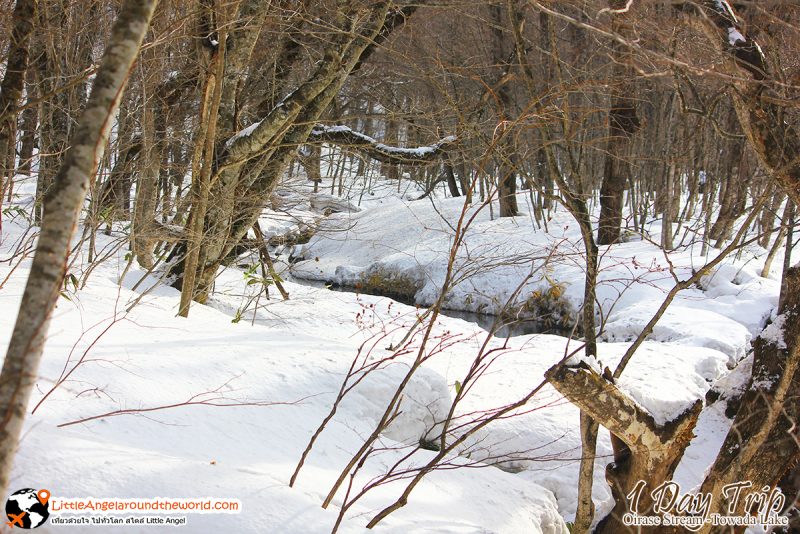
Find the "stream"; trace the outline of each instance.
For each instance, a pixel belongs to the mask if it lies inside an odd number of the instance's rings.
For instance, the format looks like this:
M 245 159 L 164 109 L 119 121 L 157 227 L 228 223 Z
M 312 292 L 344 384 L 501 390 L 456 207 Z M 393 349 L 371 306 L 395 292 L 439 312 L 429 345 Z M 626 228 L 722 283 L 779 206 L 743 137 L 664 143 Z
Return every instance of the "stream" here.
M 571 337 L 573 333 L 570 329 L 555 327 L 548 327 L 541 322 L 531 319 L 508 319 L 494 315 L 458 310 L 442 309 L 440 313 L 445 316 L 464 320 L 476 324 L 485 331 L 489 332 L 496 321 L 501 321 L 501 325 L 495 332 L 494 337 L 504 338 L 535 334 L 548 334 Z M 390 298 L 384 295 L 362 291 L 355 288 L 316 280 L 302 279 L 291 276 L 291 281 L 303 285 L 320 288 L 324 288 L 332 291 L 375 295 Z M 412 306 L 417 305 L 413 302 L 396 299 L 391 299 L 397 302 Z

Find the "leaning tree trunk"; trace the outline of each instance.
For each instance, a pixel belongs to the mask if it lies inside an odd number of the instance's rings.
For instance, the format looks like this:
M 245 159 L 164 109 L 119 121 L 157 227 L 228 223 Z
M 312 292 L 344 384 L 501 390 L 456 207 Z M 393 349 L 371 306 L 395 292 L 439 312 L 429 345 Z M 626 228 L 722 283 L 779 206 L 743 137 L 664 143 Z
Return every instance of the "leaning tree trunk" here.
M 598 224 L 598 244 L 605 245 L 617 242 L 620 237 L 624 194 L 630 175 L 630 165 L 628 158 L 633 136 L 639 128 L 634 90 L 635 86 L 635 73 L 633 68 L 630 48 L 615 40 L 611 44 L 611 53 L 614 64 L 612 71 L 612 87 L 611 106 L 608 114 L 609 134 L 603 180 L 600 193 L 600 216 Z M 613 12 L 612 30 L 623 38 L 628 39 L 632 37 L 632 26 L 629 20 L 630 15 L 625 0 L 609 0 L 609 6 Z
M 72 238 L 91 179 L 103 155 L 116 111 L 132 65 L 137 55 L 157 0 L 127 0 L 123 5 L 93 84 L 92 92 L 62 165 L 45 200 L 45 210 L 36 252 L 0 377 L 0 489 L 0 493 L 5 494 L 29 399 L 34 386 L 52 311 L 58 298 L 65 273 Z
M 234 135 L 219 143 L 221 150 L 219 164 L 213 172 L 207 212 L 204 223 L 204 237 L 200 254 L 203 259 L 197 270 L 195 300 L 202 303 L 206 301 L 218 268 L 224 263 L 245 234 L 253 226 L 277 182 L 294 154 L 296 146 L 305 143 L 315 123 L 330 104 L 351 72 L 357 69 L 364 53 L 377 42 L 383 41 L 391 30 L 401 26 L 413 9 L 390 9 L 386 3 L 372 3 L 363 17 L 351 17 L 345 4 L 341 4 L 338 24 L 342 24 L 341 30 L 326 48 L 324 58 L 306 80 L 249 128 L 248 135 Z M 185 265 L 179 263 L 172 270 L 177 276 L 175 286 L 182 286 Z M 185 249 L 185 242 L 173 251 L 173 257 L 180 257 Z
M 663 425 L 658 425 L 651 415 L 616 386 L 613 379 L 601 375 L 582 362 L 577 366 L 559 365 L 549 370 L 546 375 L 551 384 L 561 393 L 582 410 L 582 417 L 601 422 L 622 445 L 615 444 L 615 461 L 607 466 L 606 477 L 615 500 L 615 508 L 597 525 L 596 534 L 613 534 L 631 531 L 623 522 L 623 515 L 632 509 L 627 497 L 639 481 L 645 480 L 651 489 L 670 479 L 683 455 L 684 450 L 693 436 L 692 432 L 702 408 L 702 402 L 698 400 L 691 408 L 676 419 Z M 649 490 L 641 492 L 637 512 L 641 515 L 652 515 L 653 501 Z M 656 534 L 663 526 L 644 528 L 640 531 Z M 584 524 L 575 532 L 588 532 L 589 525 Z

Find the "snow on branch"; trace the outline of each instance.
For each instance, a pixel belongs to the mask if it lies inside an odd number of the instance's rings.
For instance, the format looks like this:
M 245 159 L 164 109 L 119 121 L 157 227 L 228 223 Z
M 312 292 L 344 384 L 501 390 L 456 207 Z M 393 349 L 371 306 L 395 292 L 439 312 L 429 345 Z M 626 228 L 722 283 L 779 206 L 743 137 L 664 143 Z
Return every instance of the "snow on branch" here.
M 360 152 L 369 157 L 382 163 L 412 165 L 420 165 L 427 164 L 440 159 L 457 140 L 456 136 L 447 136 L 433 145 L 410 148 L 397 147 L 384 144 L 371 137 L 345 126 L 329 126 L 317 125 L 312 129 L 308 142 L 325 142 L 347 147 Z
M 557 365 L 548 370 L 545 374 L 546 378 L 556 390 L 616 436 L 633 450 L 646 450 L 651 451 L 662 448 L 694 426 L 702 404 L 699 400 L 690 408 L 675 419 L 663 425 L 657 424 L 652 414 L 639 404 L 610 380 L 580 360 L 577 366 Z

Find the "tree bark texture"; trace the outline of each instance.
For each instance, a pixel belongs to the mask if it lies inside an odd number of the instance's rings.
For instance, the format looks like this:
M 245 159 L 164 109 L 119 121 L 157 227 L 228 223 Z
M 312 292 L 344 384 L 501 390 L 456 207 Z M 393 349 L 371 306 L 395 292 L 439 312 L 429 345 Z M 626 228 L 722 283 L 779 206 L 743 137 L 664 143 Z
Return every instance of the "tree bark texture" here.
M 132 65 L 137 55 L 157 0 L 126 0 L 112 31 L 86 107 L 72 139 L 72 144 L 46 197 L 44 215 L 37 247 L 13 332 L 0 377 L 0 493 L 6 493 L 14 455 L 21 432 L 30 395 L 36 382 L 38 369 L 52 311 L 59 296 L 67 264 L 71 241 L 90 182 L 103 155 L 116 111 Z

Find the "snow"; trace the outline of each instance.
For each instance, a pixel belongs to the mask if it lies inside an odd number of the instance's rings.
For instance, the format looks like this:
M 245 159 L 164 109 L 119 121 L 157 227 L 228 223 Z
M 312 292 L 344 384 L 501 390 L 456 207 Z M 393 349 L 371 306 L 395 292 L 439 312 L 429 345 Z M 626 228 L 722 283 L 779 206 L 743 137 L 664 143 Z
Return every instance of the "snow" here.
M 341 493 L 328 511 L 319 507 L 322 499 L 350 455 L 373 429 L 408 362 L 400 361 L 372 374 L 346 399 L 311 455 L 295 489 L 286 482 L 311 434 L 326 414 L 363 336 L 355 319 L 363 304 L 356 297 L 287 283 L 292 300 L 271 303 L 252 326 L 245 320 L 234 325 L 226 311 L 239 305 L 239 296 L 227 296 L 226 291 L 245 292 L 241 271 L 227 270 L 221 276 L 213 307 L 194 305 L 189 320 L 175 317 L 180 294 L 166 286 L 147 294 L 126 316 L 122 311 L 138 294 L 130 289 L 145 273 L 132 268 L 120 288 L 117 284 L 125 258 L 99 265 L 80 294 L 58 301 L 31 409 L 92 344 L 87 357 L 26 421 L 25 437 L 15 464 L 12 486 L 47 486 L 55 496 L 180 497 L 212 496 L 242 499 L 244 513 L 187 518 L 191 531 L 272 532 L 330 532 L 343 497 Z M 534 483 L 489 467 L 435 472 L 413 493 L 409 505 L 383 522 L 375 532 L 524 532 L 567 533 L 552 493 Z M 438 370 L 425 367 L 415 374 L 404 395 L 400 415 L 380 440 L 386 449 L 365 467 L 357 481 L 362 483 L 382 472 L 430 430 L 448 408 L 452 388 Z M 360 533 L 369 518 L 398 494 L 396 484 L 371 493 L 349 511 L 341 530 Z M 16 311 L 30 263 L 23 263 L 0 293 L 0 307 Z M 107 417 L 62 427 L 58 425 L 118 410 L 134 410 L 132 414 Z M 0 324 L 0 337 L 9 340 L 15 314 L 9 312 Z M 383 304 L 380 315 L 387 318 L 386 299 L 373 298 L 365 302 Z M 174 404 L 178 407 L 141 413 L 135 411 Z M 194 397 L 210 404 L 179 405 Z M 14 243 L 6 223 L 5 246 Z M 418 462 L 426 461 L 433 453 L 420 451 Z M 138 292 L 157 281 L 149 277 Z M 5 277 L 10 267 L 1 265 L 0 277 Z
M 232 147 L 239 139 L 248 137 L 253 134 L 257 128 L 261 125 L 262 121 L 258 121 L 254 123 L 239 131 L 228 139 L 225 144 L 226 148 Z
M 492 220 L 489 209 L 472 206 L 466 211 L 465 218 L 475 217 L 465 232 L 454 265 L 455 286 L 448 293 L 443 304 L 448 309 L 497 314 L 509 308 L 524 316 L 537 296 L 553 297 L 527 315 L 546 314 L 574 322 L 583 300 L 583 255 L 578 228 L 567 213 L 555 213 L 547 233 L 535 227 L 532 213 L 526 213 L 525 196 L 521 195 L 518 200 L 524 211 L 519 217 Z M 358 213 L 340 213 L 324 219 L 312 240 L 295 254 L 306 260 L 292 266 L 292 274 L 298 278 L 327 281 L 346 286 L 353 286 L 378 275 L 395 287 L 401 282 L 413 288 L 411 297 L 419 305 L 428 306 L 437 300 L 445 279 L 447 263 L 463 204 L 461 198 L 413 201 L 391 198 Z M 759 333 L 777 301 L 779 281 L 760 277 L 756 262 L 731 257 L 702 279 L 699 285 L 678 294 L 648 339 L 718 349 L 729 356 L 731 366 L 745 355 L 752 337 Z M 601 248 L 597 293 L 601 337 L 609 341 L 634 340 L 675 284 L 674 276 L 687 278 L 715 253 L 703 259 L 694 245 L 680 248 L 668 256 L 654 243 L 644 239 Z M 651 232 L 656 243 L 659 226 L 653 225 Z
M 785 326 L 786 316 L 785 314 L 779 314 L 762 332 L 760 336 L 766 341 L 774 345 L 779 349 L 786 349 L 787 347 L 783 334 Z
M 675 344 L 647 342 L 637 351 L 630 365 L 617 381 L 617 385 L 648 411 L 659 425 L 663 425 L 679 416 L 698 399 L 703 399 L 706 393 L 716 381 L 726 375 L 728 358 L 724 354 L 712 349 L 697 347 L 687 347 Z M 620 356 L 628 346 L 624 344 L 602 344 L 602 348 L 609 350 L 616 348 Z M 615 368 L 619 356 L 603 356 L 603 361 L 608 360 L 611 368 Z M 656 387 L 653 377 L 658 377 Z
M 735 45 L 739 42 L 745 43 L 747 41 L 742 34 L 734 27 L 728 27 L 728 40 L 730 45 Z
M 661 319 L 655 326 L 649 339 L 698 347 L 708 347 L 721 351 L 729 357 L 728 363 L 732 368 L 735 363 L 744 357 L 752 336 L 745 326 L 716 312 L 702 309 L 693 309 L 686 306 L 672 305 L 665 312 Z M 610 341 L 620 340 L 633 342 L 656 311 L 661 302 L 641 302 L 632 305 L 614 314 L 605 327 L 603 338 Z
M 727 0 L 714 0 L 718 14 L 732 24 L 727 28 L 728 36 L 728 41 L 731 46 L 735 46 L 739 42 L 745 43 L 747 41 L 734 24 L 739 24 L 736 16 Z
M 654 417 L 657 424 L 665 424 L 680 415 L 718 383 L 723 391 L 743 388 L 750 373 L 746 357 L 752 338 L 759 333 L 777 303 L 779 280 L 758 276 L 765 251 L 753 245 L 724 260 L 693 287 L 679 293 L 616 384 Z M 322 221 L 319 231 L 297 255 L 307 259 L 292 266 L 293 276 L 352 286 L 378 273 L 391 283 L 411 282 L 415 303 L 425 306 L 435 302 L 444 281 L 445 265 L 462 211 L 463 198 L 408 201 L 390 197 L 358 213 L 334 215 Z M 444 300 L 446 308 L 497 314 L 509 301 L 518 306 L 537 291 L 542 295 L 555 286 L 565 302 L 561 310 L 574 316 L 582 304 L 583 288 L 582 247 L 577 227 L 568 214 L 556 213 L 548 223 L 548 233 L 537 227 L 524 195 L 520 195 L 521 216 L 494 220 L 488 209 L 470 206 L 463 219 L 474 217 L 455 259 L 456 284 Z M 648 223 L 649 238 L 600 248 L 600 268 L 598 288 L 599 362 L 579 352 L 567 361 L 568 366 L 584 361 L 598 373 L 603 365 L 614 369 L 623 353 L 651 318 L 676 280 L 687 278 L 719 252 L 712 249 L 707 257 L 699 256 L 699 243 L 680 246 L 667 255 L 659 246 L 660 223 Z M 464 449 L 471 458 L 493 459 L 506 457 L 499 466 L 554 492 L 563 517 L 572 519 L 577 501 L 577 462 L 579 458 L 578 411 L 547 386 L 519 417 L 497 422 L 492 431 L 475 437 Z M 460 409 L 483 406 L 501 390 L 518 398 L 523 392 L 515 376 L 539 376 L 568 351 L 563 338 L 541 335 L 511 339 L 525 347 L 536 346 L 529 357 L 524 350 L 503 356 L 500 366 L 470 392 L 475 396 Z M 724 399 L 706 408 L 676 477 L 684 486 L 696 485 L 718 451 L 729 426 Z M 612 506 L 609 490 L 601 478 L 612 451 L 603 432 L 598 445 L 594 494 L 599 517 Z
M 222 271 L 208 306 L 193 305 L 188 319 L 176 317 L 180 294 L 134 266 L 119 282 L 126 263 L 123 250 L 93 270 L 84 289 L 59 300 L 48 337 L 31 410 L 15 466 L 11 487 L 48 487 L 54 496 L 181 497 L 209 496 L 242 500 L 242 514 L 187 517 L 192 532 L 330 532 L 346 496 L 340 490 L 327 510 L 320 505 L 340 471 L 380 421 L 398 383 L 409 373 L 416 352 L 385 360 L 345 397 L 310 453 L 294 489 L 287 484 L 305 446 L 329 411 L 353 360 L 359 355 L 372 363 L 386 359 L 421 311 L 382 297 L 330 291 L 286 281 L 291 300 L 261 300 L 257 313 L 248 305 L 260 288 L 247 285 L 242 271 L 232 266 Z M 674 283 L 714 257 L 700 257 L 698 245 L 680 246 L 666 257 L 657 245 L 660 225 L 649 223 L 649 239 L 601 247 L 598 301 L 598 359 L 588 358 L 574 339 L 542 334 L 494 339 L 474 323 L 442 316 L 432 330 L 432 339 L 447 340 L 415 371 L 402 395 L 398 412 L 353 483 L 357 490 L 399 461 L 407 467 L 424 465 L 436 453 L 422 449 L 403 459 L 419 442 L 435 440 L 456 397 L 454 435 L 472 428 L 541 385 L 545 371 L 572 354 L 568 366 L 584 361 L 597 372 L 607 366 L 613 370 Z M 576 509 L 578 464 L 580 459 L 579 410 L 546 384 L 527 403 L 471 434 L 447 460 L 447 469 L 434 470 L 412 493 L 408 505 L 382 521 L 375 532 L 500 533 L 533 532 L 565 534 Z M 745 388 L 750 372 L 749 346 L 777 303 L 779 280 L 757 276 L 764 250 L 752 249 L 727 259 L 692 288 L 681 292 L 615 383 L 660 424 L 670 422 L 713 389 L 722 399 L 706 407 L 674 479 L 687 488 L 697 485 L 719 449 L 730 423 L 724 413 L 726 399 Z M 353 285 L 373 275 L 410 285 L 416 304 L 427 305 L 437 300 L 464 200 L 430 197 L 419 202 L 383 189 L 341 198 L 321 193 L 311 196 L 279 189 L 260 221 L 266 237 L 299 236 L 305 228 L 318 229 L 309 243 L 291 249 L 305 259 L 292 266 L 292 276 Z M 470 223 L 455 258 L 455 283 L 444 305 L 457 310 L 499 312 L 510 302 L 521 309 L 535 295 L 547 297 L 552 312 L 574 319 L 583 297 L 583 259 L 577 227 L 567 214 L 556 211 L 546 232 L 537 227 L 520 194 L 521 217 L 493 219 L 489 210 L 470 205 L 462 214 Z M 405 483 L 401 480 L 370 491 L 346 513 L 340 532 L 361 532 L 374 515 L 397 498 Z M 5 319 L 0 322 L 0 338 L 8 342 L 30 264 L 28 258 L 10 277 L 0 293 Z M 613 453 L 606 432 L 599 433 L 593 493 L 599 519 L 614 503 L 603 472 Z M 21 219 L 4 222 L 0 257 L 7 258 L 25 229 Z M 487 358 L 479 380 L 466 383 L 482 346 Z M 781 316 L 760 335 L 780 342 Z M 85 250 L 69 272 L 80 278 L 86 271 Z M 14 265 L 0 262 L 0 281 Z M 98 235 L 98 248 L 118 238 Z M 342 210 L 325 217 L 320 211 L 333 207 Z M 47 394 L 74 367 L 66 382 Z
M 569 367 L 580 367 L 582 363 L 589 369 L 598 374 L 602 374 L 603 370 L 602 363 L 595 357 L 579 353 L 572 356 L 565 361 L 565 365 Z

